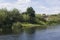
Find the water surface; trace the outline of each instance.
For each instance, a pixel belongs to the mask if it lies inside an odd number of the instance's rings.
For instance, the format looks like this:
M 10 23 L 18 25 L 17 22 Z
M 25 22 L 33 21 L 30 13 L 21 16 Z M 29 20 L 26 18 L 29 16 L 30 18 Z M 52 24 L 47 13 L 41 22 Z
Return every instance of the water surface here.
M 28 31 L 25 31 L 17 35 L 2 35 L 0 36 L 0 40 L 60 40 L 60 25 L 56 26 L 57 25 L 53 26 L 49 26 L 47 29 L 41 30 L 38 29 L 36 30 L 32 33 L 30 33 L 31 31 L 29 33 L 29 29 Z

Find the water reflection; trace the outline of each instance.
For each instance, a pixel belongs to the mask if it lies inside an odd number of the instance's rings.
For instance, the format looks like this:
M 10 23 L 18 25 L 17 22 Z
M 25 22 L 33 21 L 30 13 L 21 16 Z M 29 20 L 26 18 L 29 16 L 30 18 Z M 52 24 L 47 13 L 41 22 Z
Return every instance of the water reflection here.
M 60 40 L 60 26 L 54 26 L 54 28 L 50 28 L 42 30 L 37 29 L 39 30 L 35 29 L 37 28 L 27 28 L 23 30 L 25 31 L 21 32 L 19 33 L 21 34 L 15 35 L 4 35 L 6 36 L 2 35 L 4 36 L 0 36 L 0 40 Z
M 35 32 L 36 28 L 28 28 L 30 29 L 26 29 L 25 33 L 26 31 L 26 35 L 27 39 L 25 40 L 34 40 L 35 34 Z
M 35 32 L 35 28 L 27 28 L 25 29 L 23 34 L 20 34 L 19 39 L 20 40 L 34 40 Z
M 27 35 L 27 40 L 34 40 L 35 34 L 27 34 L 26 37 Z
M 32 33 L 32 34 L 24 32 L 24 33 L 19 35 L 19 40 L 34 40 L 35 34 L 36 33 Z
M 32 27 L 33 28 L 26 28 L 25 31 L 26 33 L 31 34 L 35 33 L 36 28 Z
M 4 36 L 0 36 L 0 40 L 18 40 L 18 35 L 6 35 Z

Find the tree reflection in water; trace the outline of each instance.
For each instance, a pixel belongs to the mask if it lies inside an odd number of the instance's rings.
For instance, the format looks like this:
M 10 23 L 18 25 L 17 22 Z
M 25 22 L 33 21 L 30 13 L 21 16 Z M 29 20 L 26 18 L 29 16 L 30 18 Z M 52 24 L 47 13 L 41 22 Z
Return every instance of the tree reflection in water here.
M 26 29 L 25 33 L 26 31 L 26 35 L 27 39 L 25 40 L 34 40 L 35 32 L 36 28 L 32 27 L 33 28 Z

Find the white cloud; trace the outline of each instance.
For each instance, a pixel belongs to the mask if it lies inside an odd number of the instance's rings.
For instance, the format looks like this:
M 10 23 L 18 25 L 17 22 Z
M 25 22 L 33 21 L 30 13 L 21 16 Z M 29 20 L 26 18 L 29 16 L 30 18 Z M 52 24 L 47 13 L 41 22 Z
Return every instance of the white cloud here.
M 48 14 L 59 13 L 60 11 L 60 0 L 45 0 L 45 2 L 39 2 L 43 0 L 38 0 L 34 1 L 30 0 L 17 0 L 17 1 L 12 3 L 8 2 L 2 2 L 6 0 L 0 0 L 0 8 L 4 8 L 11 9 L 16 8 L 23 11 L 26 11 L 26 8 L 30 6 L 32 6 L 36 12 L 37 13 L 44 13 Z M 48 6 L 48 7 L 47 8 L 47 6 Z
M 17 3 L 28 3 L 32 0 L 17 0 Z
M 37 5 L 37 7 L 35 4 L 34 6 L 36 6 L 36 7 L 37 11 L 36 9 L 37 13 L 42 13 L 51 14 L 55 14 L 60 13 L 60 0 L 45 0 L 45 1 L 41 3 L 42 2 L 36 1 L 38 2 Z
M 3 0 L 1 1 L 0 2 L 0 8 L 6 8 L 10 10 L 11 9 L 16 8 L 20 10 L 20 9 L 24 11 L 25 11 L 27 7 L 28 7 L 30 2 L 32 1 L 30 0 L 17 0 L 17 1 L 13 3 L 7 2 L 7 3 L 2 1 L 5 1 Z

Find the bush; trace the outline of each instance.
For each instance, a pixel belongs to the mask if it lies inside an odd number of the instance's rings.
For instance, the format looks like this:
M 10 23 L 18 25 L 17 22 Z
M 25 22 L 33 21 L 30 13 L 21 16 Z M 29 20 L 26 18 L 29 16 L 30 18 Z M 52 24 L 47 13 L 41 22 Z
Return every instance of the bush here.
M 12 27 L 12 31 L 15 33 L 19 33 L 22 29 L 22 26 L 20 22 L 15 22 L 17 23 L 13 23 Z

